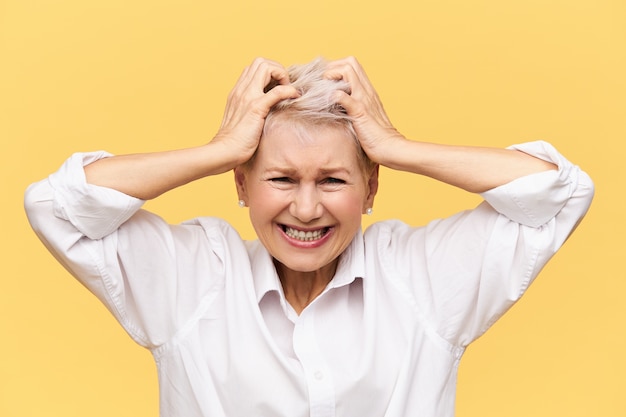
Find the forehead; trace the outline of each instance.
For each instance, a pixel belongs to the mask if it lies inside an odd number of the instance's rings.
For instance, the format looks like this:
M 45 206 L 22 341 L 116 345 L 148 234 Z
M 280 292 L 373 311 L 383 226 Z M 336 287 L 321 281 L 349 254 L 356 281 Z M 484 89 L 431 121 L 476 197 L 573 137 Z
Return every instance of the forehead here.
M 271 127 L 265 131 L 258 148 L 255 162 L 266 163 L 287 162 L 300 165 L 316 164 L 321 166 L 325 164 L 337 164 L 352 165 L 358 163 L 358 148 L 355 140 L 348 130 L 341 126 L 329 125 L 316 125 L 309 123 L 300 123 L 290 120 L 272 123 Z
M 356 138 L 354 138 L 349 127 L 341 122 L 330 119 L 315 119 L 302 115 L 287 113 L 279 113 L 268 116 L 263 132 L 263 137 L 282 136 L 288 135 L 305 143 L 312 142 L 325 135 L 350 137 L 356 145 Z

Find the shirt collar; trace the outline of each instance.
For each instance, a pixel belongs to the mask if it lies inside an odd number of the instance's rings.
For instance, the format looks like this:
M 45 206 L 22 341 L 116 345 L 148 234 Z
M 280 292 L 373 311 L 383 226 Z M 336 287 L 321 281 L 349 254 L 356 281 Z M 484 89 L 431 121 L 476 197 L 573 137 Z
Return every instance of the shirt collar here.
M 260 302 L 266 294 L 272 291 L 277 291 L 284 300 L 284 293 L 271 256 L 262 244 L 258 241 L 248 242 L 248 249 L 251 260 L 252 273 L 257 302 Z M 365 266 L 365 257 L 364 242 L 362 230 L 359 230 L 347 248 L 340 256 L 339 263 L 335 275 L 327 288 L 335 288 L 350 284 L 357 278 L 364 278 Z

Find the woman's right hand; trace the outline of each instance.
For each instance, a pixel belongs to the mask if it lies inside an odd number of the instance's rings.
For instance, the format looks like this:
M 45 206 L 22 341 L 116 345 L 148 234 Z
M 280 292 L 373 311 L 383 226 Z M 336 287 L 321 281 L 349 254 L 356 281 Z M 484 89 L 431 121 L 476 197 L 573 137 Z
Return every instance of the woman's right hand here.
M 298 97 L 300 93 L 290 84 L 288 72 L 283 66 L 276 62 L 262 58 L 256 58 L 250 66 L 246 67 L 228 97 L 225 111 L 221 127 L 212 142 L 225 144 L 237 154 L 239 163 L 243 163 L 250 159 L 256 150 L 263 130 L 265 119 L 273 105 L 285 99 Z M 266 92 L 263 90 L 272 82 L 276 83 L 275 87 Z
M 266 117 L 271 107 L 279 101 L 300 95 L 290 84 L 287 71 L 278 63 L 259 58 L 245 69 L 229 96 L 222 124 L 215 138 L 207 144 L 195 147 L 168 151 L 117 156 L 101 159 L 85 167 L 85 173 L 88 183 L 115 189 L 123 193 L 145 200 L 154 198 L 170 190 L 203 177 L 224 173 L 247 161 L 254 153 L 258 145 Z M 265 93 L 264 89 L 271 82 L 277 86 Z

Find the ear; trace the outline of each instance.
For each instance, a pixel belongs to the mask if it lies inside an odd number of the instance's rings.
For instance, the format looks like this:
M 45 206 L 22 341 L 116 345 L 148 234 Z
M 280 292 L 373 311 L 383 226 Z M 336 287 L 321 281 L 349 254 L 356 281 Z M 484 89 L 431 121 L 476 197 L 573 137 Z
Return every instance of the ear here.
M 368 194 L 364 202 L 363 213 L 368 208 L 373 208 L 374 199 L 376 195 L 378 190 L 379 167 L 378 163 L 372 170 L 372 171 L 367 179 Z
M 238 197 L 239 199 L 244 201 L 247 203 L 248 200 L 246 182 L 246 170 L 240 166 L 239 166 L 234 169 L 234 176 Z

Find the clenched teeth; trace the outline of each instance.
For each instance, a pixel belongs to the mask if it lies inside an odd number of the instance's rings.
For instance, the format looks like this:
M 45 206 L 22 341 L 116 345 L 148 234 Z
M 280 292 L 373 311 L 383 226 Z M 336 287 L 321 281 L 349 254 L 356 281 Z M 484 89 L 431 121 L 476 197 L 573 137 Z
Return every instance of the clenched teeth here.
M 311 241 L 319 239 L 324 235 L 325 235 L 328 230 L 328 228 L 319 229 L 314 231 L 304 231 L 295 229 L 290 227 L 284 226 L 283 229 L 285 233 L 290 237 L 298 240 L 305 241 Z

